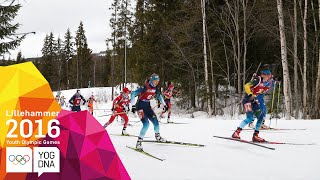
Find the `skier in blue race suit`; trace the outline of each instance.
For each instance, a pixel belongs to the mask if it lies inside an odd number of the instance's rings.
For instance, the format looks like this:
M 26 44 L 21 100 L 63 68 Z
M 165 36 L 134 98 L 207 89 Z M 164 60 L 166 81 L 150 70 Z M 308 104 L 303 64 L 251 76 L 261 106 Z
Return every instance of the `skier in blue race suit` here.
M 82 95 L 80 94 L 80 90 L 77 90 L 75 94 L 73 95 L 69 101 L 69 102 L 72 106 L 72 111 L 77 111 L 75 112 L 81 111 L 80 104 L 82 99 L 83 101 L 83 105 L 85 105 L 86 101 Z
M 144 84 L 143 88 L 139 88 L 131 93 L 131 97 L 132 111 L 134 114 L 136 110 L 143 125 L 138 138 L 136 146 L 137 149 L 142 150 L 142 142 L 147 130 L 148 130 L 149 124 L 149 120 L 153 123 L 155 135 L 156 140 L 160 142 L 165 142 L 166 140 L 160 136 L 160 132 L 159 123 L 156 115 L 150 105 L 150 101 L 155 95 L 157 98 L 166 109 L 166 104 L 164 101 L 159 89 L 158 90 L 157 86 L 160 80 L 159 75 L 155 74 L 152 74 L 150 78 L 150 79 L 146 80 L 145 84 Z M 134 102 L 137 95 L 138 97 L 138 102 L 136 103 Z
M 263 66 L 260 71 L 260 75 L 255 77 L 252 81 L 247 83 L 244 88 L 246 93 L 242 101 L 243 108 L 246 113 L 246 119 L 242 121 L 236 131 L 232 134 L 232 138 L 235 138 L 240 139 L 240 133 L 243 128 L 250 123 L 252 123 L 254 119 L 254 115 L 258 119 L 256 124 L 255 131 L 253 135 L 252 140 L 254 142 L 262 142 L 266 141 L 262 138 L 258 136 L 261 125 L 266 116 L 267 110 L 264 100 L 265 93 L 273 86 L 274 82 L 273 78 L 271 74 L 271 71 L 268 66 Z

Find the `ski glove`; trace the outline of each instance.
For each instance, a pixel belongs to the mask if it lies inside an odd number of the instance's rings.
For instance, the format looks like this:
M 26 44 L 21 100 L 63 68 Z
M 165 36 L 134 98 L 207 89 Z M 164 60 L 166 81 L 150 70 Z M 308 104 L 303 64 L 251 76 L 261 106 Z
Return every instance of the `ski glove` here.
M 254 95 L 250 94 L 249 96 L 248 94 L 249 99 L 251 102 L 255 102 L 256 101 L 256 97 Z
M 132 105 L 132 110 L 131 108 L 132 113 L 135 113 L 136 111 L 136 106 L 134 105 Z
M 273 76 L 274 81 L 278 82 L 281 81 L 280 77 L 275 76 L 274 78 Z
M 168 111 L 169 107 L 166 105 L 164 105 L 163 109 L 166 113 Z
M 111 109 L 112 113 L 114 111 L 114 107 L 112 107 Z

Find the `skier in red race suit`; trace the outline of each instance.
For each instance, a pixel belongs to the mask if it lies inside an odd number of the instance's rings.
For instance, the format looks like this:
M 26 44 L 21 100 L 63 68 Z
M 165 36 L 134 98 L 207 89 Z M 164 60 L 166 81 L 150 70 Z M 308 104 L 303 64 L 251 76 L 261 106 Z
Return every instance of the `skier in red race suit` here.
M 129 99 L 130 90 L 129 89 L 125 87 L 120 95 L 116 97 L 113 101 L 112 109 L 113 113 L 109 120 L 104 126 L 104 128 L 105 128 L 112 123 L 117 116 L 121 116 L 124 121 L 125 121 L 124 124 L 122 132 L 122 135 L 128 135 L 126 131 L 126 129 L 128 122 L 128 117 L 125 111 L 125 106 L 129 106 L 128 105 L 130 101 L 130 97 Z
M 154 112 L 150 105 L 150 101 L 155 95 L 159 101 L 160 101 L 164 108 L 167 108 L 165 103 L 163 99 L 157 86 L 160 80 L 159 75 L 153 73 L 149 79 L 147 79 L 143 87 L 144 88 L 139 88 L 131 93 L 131 96 L 132 112 L 135 113 L 137 109 L 137 111 L 143 125 L 138 138 L 136 146 L 137 149 L 142 150 L 142 142 L 147 130 L 148 130 L 149 124 L 149 120 L 153 123 L 155 135 L 156 140 L 160 142 L 165 142 L 166 140 L 160 136 L 159 123 L 157 117 Z M 136 103 L 134 102 L 137 95 L 138 97 L 138 102 Z
M 85 105 L 86 101 L 82 95 L 80 94 L 80 90 L 77 90 L 75 94 L 73 95 L 69 101 L 69 102 L 72 106 L 72 111 L 77 111 L 75 112 L 81 111 L 80 104 L 81 104 L 81 100 L 83 100 L 83 105 Z
M 171 98 L 173 94 L 173 92 L 174 86 L 172 82 L 168 81 L 167 83 L 166 81 L 166 85 L 165 90 L 163 94 L 164 96 L 164 100 L 167 106 L 167 108 L 164 108 L 160 115 L 161 118 L 164 118 L 164 113 L 168 111 L 167 122 L 170 123 L 174 123 L 170 120 L 171 112 Z
M 260 127 L 264 119 L 265 119 L 267 110 L 264 101 L 264 94 L 273 86 L 275 81 L 274 82 L 273 78 L 271 74 L 271 71 L 267 65 L 266 65 L 262 67 L 260 71 L 260 75 L 255 77 L 252 81 L 247 83 L 244 88 L 246 93 L 242 101 L 243 108 L 246 113 L 246 119 L 242 121 L 236 131 L 232 134 L 232 138 L 235 138 L 240 139 L 240 133 L 243 128 L 254 120 L 254 116 L 256 116 L 258 120 L 256 124 L 255 131 L 253 135 L 252 140 L 254 142 L 262 142 L 266 141 L 262 138 L 258 136 L 259 134 Z

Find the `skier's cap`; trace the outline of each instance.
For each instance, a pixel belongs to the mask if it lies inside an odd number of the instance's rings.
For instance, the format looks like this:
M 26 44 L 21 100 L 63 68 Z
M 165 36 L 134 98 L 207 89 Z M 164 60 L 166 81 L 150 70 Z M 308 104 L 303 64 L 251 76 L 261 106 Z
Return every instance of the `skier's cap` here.
M 131 92 L 130 91 L 126 86 L 123 90 L 124 94 L 125 93 Z
M 151 75 L 150 80 L 153 81 L 155 80 L 160 81 L 159 75 L 154 73 L 154 74 Z
M 261 69 L 260 74 L 264 74 L 269 75 L 271 74 L 271 71 L 268 69 L 264 69 L 266 70 L 262 70 Z

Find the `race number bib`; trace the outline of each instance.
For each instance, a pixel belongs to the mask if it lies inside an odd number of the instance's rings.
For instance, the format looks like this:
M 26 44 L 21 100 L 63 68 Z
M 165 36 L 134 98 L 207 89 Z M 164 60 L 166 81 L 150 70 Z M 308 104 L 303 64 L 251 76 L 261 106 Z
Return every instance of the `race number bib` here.
M 250 102 L 246 103 L 244 105 L 244 111 L 245 113 L 250 112 L 252 112 L 252 106 Z
M 144 111 L 143 110 L 139 110 L 138 113 L 139 118 L 142 119 L 144 118 Z

